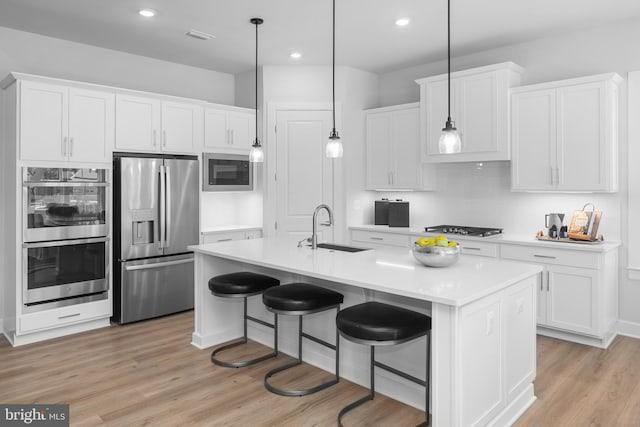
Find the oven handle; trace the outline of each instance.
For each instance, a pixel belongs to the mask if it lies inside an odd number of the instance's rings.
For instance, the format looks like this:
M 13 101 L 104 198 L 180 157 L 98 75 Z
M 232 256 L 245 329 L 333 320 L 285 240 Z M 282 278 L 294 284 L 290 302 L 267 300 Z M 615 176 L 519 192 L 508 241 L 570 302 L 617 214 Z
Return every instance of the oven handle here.
M 108 187 L 110 183 L 106 182 L 23 182 L 23 187 Z
M 129 271 L 144 270 L 148 269 L 161 268 L 173 265 L 177 265 L 182 264 L 191 263 L 195 262 L 193 258 L 171 261 L 157 263 L 137 265 L 131 266 L 126 266 L 124 270 Z
M 49 241 L 30 243 L 23 243 L 22 247 L 27 249 L 34 248 L 50 247 L 59 246 L 64 246 L 78 244 L 84 244 L 105 242 L 109 242 L 109 237 L 102 237 L 98 238 L 77 239 L 69 240 L 63 240 Z

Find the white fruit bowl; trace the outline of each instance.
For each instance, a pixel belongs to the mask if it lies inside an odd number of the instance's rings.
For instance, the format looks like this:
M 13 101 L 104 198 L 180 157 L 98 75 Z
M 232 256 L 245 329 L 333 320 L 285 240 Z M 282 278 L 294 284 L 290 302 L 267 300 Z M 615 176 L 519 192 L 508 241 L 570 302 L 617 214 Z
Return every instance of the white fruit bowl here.
M 414 244 L 412 248 L 412 253 L 416 260 L 428 267 L 446 267 L 452 265 L 458 261 L 461 253 L 460 246 L 448 246 L 444 247 L 436 246 L 421 246 Z

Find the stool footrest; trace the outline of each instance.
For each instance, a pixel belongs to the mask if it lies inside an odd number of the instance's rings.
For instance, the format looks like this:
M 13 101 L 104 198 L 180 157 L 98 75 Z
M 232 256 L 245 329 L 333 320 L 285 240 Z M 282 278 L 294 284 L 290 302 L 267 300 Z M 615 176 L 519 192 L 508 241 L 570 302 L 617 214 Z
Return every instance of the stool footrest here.
M 346 406 L 339 412 L 338 419 L 338 425 L 339 427 L 343 427 L 341 420 L 344 415 L 350 411 L 363 404 L 369 401 L 374 399 L 374 392 L 370 392 L 368 395 Z
M 231 368 L 238 368 L 248 366 L 277 356 L 279 352 L 274 351 L 265 355 L 260 356 L 256 358 L 244 361 L 228 362 L 222 361 L 216 358 L 217 354 L 225 350 L 239 346 L 247 343 L 247 338 L 242 338 L 237 341 L 220 347 L 214 350 L 211 354 L 211 362 L 219 366 Z
M 269 383 L 269 378 L 278 373 L 302 364 L 301 360 L 297 359 L 279 367 L 273 369 L 266 374 L 264 378 L 264 384 L 267 389 L 273 393 L 284 396 L 305 396 L 319 391 L 336 384 L 340 381 L 338 376 L 326 382 L 307 389 L 289 390 L 282 389 L 274 386 Z
M 380 368 L 388 371 L 403 378 L 425 387 L 429 384 L 425 381 L 421 379 L 410 375 L 404 372 L 382 363 L 374 360 L 374 365 Z

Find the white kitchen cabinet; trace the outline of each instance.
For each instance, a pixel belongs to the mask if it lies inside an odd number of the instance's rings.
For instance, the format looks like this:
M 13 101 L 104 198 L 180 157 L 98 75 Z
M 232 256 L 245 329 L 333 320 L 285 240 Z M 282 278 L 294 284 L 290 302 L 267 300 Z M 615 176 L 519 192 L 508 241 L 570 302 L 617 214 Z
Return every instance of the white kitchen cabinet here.
M 414 103 L 391 107 L 381 108 L 365 111 L 366 133 L 366 188 L 370 190 L 377 190 L 422 189 L 422 166 L 420 160 L 419 103 Z
M 352 229 L 350 238 L 353 243 L 360 246 L 373 248 L 378 247 L 390 246 L 403 247 L 407 248 L 410 247 L 411 239 L 409 235 L 383 232 L 356 230 Z
M 501 250 L 501 258 L 536 263 L 546 267 L 538 286 L 538 305 L 537 314 L 538 332 L 549 336 L 564 337 L 556 332 L 567 332 L 570 337 L 583 336 L 576 341 L 606 347 L 613 336 L 613 329 L 617 316 L 617 288 L 618 284 L 617 261 L 617 248 L 604 252 L 591 252 L 576 250 L 569 248 L 548 248 L 544 247 L 503 244 Z
M 66 86 L 38 81 L 18 81 L 19 103 L 19 134 L 20 160 L 64 161 L 102 163 L 110 161 L 110 150 L 113 145 L 114 133 L 114 95 L 111 93 L 88 89 Z
M 232 229 L 228 230 L 214 231 L 202 232 L 202 244 L 223 242 L 236 240 L 253 239 L 262 237 L 262 229 Z
M 127 94 L 116 94 L 116 133 L 115 148 L 121 150 L 143 152 L 155 152 L 196 153 L 200 151 L 201 141 L 202 107 L 193 104 Z
M 618 125 L 618 85 L 622 79 L 614 73 L 520 87 L 512 89 L 511 120 L 512 144 L 512 191 L 605 192 L 615 192 L 618 188 L 618 143 L 617 139 Z
M 248 152 L 255 138 L 255 111 L 236 107 L 208 106 L 205 110 L 205 117 L 204 146 L 205 150 L 232 152 Z
M 519 85 L 523 69 L 514 63 L 509 62 L 451 73 L 451 117 L 460 133 L 462 144 L 461 152 L 453 154 L 439 154 L 439 138 L 448 116 L 448 83 L 446 74 L 416 80 L 420 87 L 421 130 L 422 134 L 421 157 L 423 162 L 432 163 L 459 162 L 477 162 L 510 159 L 509 128 L 509 88 Z

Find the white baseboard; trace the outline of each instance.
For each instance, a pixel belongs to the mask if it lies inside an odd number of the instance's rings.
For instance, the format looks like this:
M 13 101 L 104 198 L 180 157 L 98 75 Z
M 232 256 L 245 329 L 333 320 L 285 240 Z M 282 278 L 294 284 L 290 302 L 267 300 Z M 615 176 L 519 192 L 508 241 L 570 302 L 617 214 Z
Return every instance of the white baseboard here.
M 629 322 L 629 321 L 618 320 L 616 326 L 616 330 L 618 334 L 634 338 L 640 339 L 640 323 Z
M 89 331 L 100 328 L 108 327 L 111 325 L 109 318 L 103 318 L 58 328 L 20 335 L 13 334 L 12 346 L 17 346 L 29 344 L 49 339 L 56 338 L 72 334 Z

